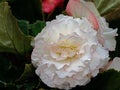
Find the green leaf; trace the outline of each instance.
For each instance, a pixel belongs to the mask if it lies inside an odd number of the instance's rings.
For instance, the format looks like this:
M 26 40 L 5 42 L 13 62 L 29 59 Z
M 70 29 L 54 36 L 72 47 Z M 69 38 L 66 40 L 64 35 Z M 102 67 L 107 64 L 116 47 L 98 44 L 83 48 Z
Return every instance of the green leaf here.
M 0 53 L 0 78 L 1 84 L 3 81 L 3 84 L 13 82 L 19 78 L 23 72 L 24 68 L 24 61 L 23 63 L 21 59 L 23 59 L 19 57 L 14 54 L 8 53 L 10 54 L 4 53 Z
M 120 72 L 118 72 L 114 70 L 110 70 L 105 72 L 106 72 L 99 75 L 92 81 L 92 87 L 91 88 L 96 88 L 97 89 L 97 88 L 101 90 L 117 90 L 120 89 L 120 83 L 119 83 L 120 82 Z M 90 84 L 88 85 L 89 86 Z M 95 86 L 94 85 L 95 85 Z M 102 86 L 102 87 L 101 87 Z M 90 87 L 89 87 L 90 88 Z
M 0 2 L 6 1 L 8 0 L 0 0 Z
M 41 32 L 41 30 L 45 27 L 46 23 L 43 21 L 38 20 L 35 22 L 31 24 L 30 25 L 29 21 L 25 20 L 18 20 L 18 24 L 24 34 L 27 35 L 36 36 L 37 34 Z
M 30 27 L 31 31 L 30 31 L 32 36 L 36 36 L 37 34 L 41 32 L 41 31 L 45 26 L 46 25 L 45 22 L 41 21 L 36 21 L 36 22 L 30 25 Z
M 10 7 L 9 7 L 7 2 L 4 2 L 0 3 L 0 52 L 9 52 L 22 54 L 26 53 L 31 50 L 31 48 L 30 43 L 32 38 L 30 37 L 28 37 L 23 34 L 18 26 L 16 19 L 12 14 L 10 10 Z
M 46 90 L 44 88 L 40 88 L 39 90 Z
M 71 90 L 77 90 L 75 89 L 84 90 L 119 90 L 120 88 L 120 72 L 118 72 L 114 70 L 110 70 L 108 71 L 107 71 L 98 75 L 94 78 L 92 79 L 90 83 L 89 82 L 86 86 L 78 87 L 77 87 Z
M 23 89 L 24 90 L 34 90 L 32 89 L 38 90 L 38 86 L 40 85 L 39 78 L 36 76 L 35 71 L 35 70 L 31 64 L 25 64 L 25 68 L 23 73 L 21 75 L 16 81 L 16 85 L 19 90 Z
M 120 0 L 108 0 L 110 1 L 106 0 L 93 0 L 97 8 L 101 15 L 105 17 L 107 20 L 111 20 L 115 19 L 120 18 L 120 13 L 119 15 L 120 9 Z
M 3 2 L 7 1 L 12 2 L 16 0 L 0 0 L 0 2 Z
M 30 64 L 25 64 L 25 68 L 24 71 L 17 81 L 22 81 L 29 78 L 30 76 L 31 78 L 34 74 L 34 70 L 32 65 Z
M 29 21 L 23 20 L 18 20 L 18 24 L 20 28 L 25 35 L 29 35 Z

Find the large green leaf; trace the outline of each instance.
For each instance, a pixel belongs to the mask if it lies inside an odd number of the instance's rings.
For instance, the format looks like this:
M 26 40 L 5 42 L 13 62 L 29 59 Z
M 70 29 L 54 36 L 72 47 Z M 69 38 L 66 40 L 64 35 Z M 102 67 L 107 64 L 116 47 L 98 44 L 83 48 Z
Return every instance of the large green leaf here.
M 120 10 L 120 0 L 91 0 L 94 1 L 95 4 L 97 8 L 101 15 L 105 17 L 107 20 L 111 20 L 115 19 L 120 18 L 120 12 L 119 14 Z
M 9 7 L 7 2 L 4 2 L 0 3 L 0 52 L 10 52 L 22 54 L 28 52 L 30 49 L 31 51 L 30 41 L 31 43 L 31 37 L 28 37 L 23 34 L 18 26 L 16 19 L 12 14 L 10 8 L 11 7 Z

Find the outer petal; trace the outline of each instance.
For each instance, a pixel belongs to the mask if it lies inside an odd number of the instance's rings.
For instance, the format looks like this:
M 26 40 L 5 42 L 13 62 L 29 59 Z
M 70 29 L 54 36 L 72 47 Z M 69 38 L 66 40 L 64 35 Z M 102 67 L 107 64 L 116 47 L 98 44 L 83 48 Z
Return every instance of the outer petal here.
M 106 69 L 110 70 L 108 69 L 114 69 L 118 71 L 120 71 L 120 58 L 119 57 L 115 57 L 111 63 L 110 62 L 111 65 Z
M 66 8 L 66 12 L 70 15 L 74 17 L 87 17 L 88 19 L 92 24 L 95 30 L 96 28 L 96 31 L 99 27 L 98 22 L 96 18 L 96 17 L 98 14 L 95 12 L 98 10 L 95 11 L 95 8 L 94 4 L 93 4 L 90 2 L 86 2 L 78 0 L 69 0 L 69 1 Z M 91 9 L 94 8 L 93 10 L 94 10 L 94 11 L 93 11 L 89 10 Z M 95 15 L 96 13 L 96 16 Z
M 99 37 L 99 39 L 102 39 L 104 41 L 102 43 L 105 48 L 110 51 L 114 51 L 116 46 L 116 43 L 115 36 L 118 36 L 117 31 L 117 29 L 115 29 L 109 28 L 109 26 L 105 19 L 106 18 L 99 18 L 99 26 L 100 26 L 98 31 Z M 101 40 L 100 41 L 101 43 Z

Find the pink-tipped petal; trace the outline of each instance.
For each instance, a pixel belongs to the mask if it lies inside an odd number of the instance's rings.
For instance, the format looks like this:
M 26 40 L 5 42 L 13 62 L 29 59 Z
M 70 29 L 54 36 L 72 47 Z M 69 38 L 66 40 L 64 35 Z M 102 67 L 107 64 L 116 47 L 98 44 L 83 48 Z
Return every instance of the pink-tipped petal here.
M 98 22 L 94 14 L 92 13 L 90 13 L 87 17 L 88 19 L 92 24 L 95 30 L 98 30 L 99 28 Z
M 87 17 L 88 19 L 92 24 L 94 29 L 97 30 L 98 30 L 99 27 L 97 19 L 95 14 L 96 14 L 94 10 L 93 12 L 90 8 L 89 10 L 89 6 L 88 8 L 87 5 L 84 4 L 91 4 L 89 3 L 91 2 L 87 3 L 88 2 L 83 3 L 82 1 L 78 0 L 69 0 L 68 5 L 67 3 L 66 12 L 69 13 L 67 14 L 72 16 L 75 17 Z M 90 6 L 93 7 L 95 6 Z M 93 5 L 92 3 L 91 5 Z

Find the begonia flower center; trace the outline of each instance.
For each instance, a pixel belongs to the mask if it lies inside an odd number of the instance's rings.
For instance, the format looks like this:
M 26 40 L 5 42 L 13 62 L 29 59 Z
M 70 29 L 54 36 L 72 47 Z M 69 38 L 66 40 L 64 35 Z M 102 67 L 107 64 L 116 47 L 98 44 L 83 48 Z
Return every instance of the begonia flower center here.
M 51 44 L 51 51 L 50 49 L 51 53 L 52 58 L 56 59 L 58 61 L 68 60 L 72 60 L 78 56 L 80 47 L 80 42 L 77 37 L 73 37 L 70 36 L 66 37 L 61 38 L 63 39 L 58 40 L 58 42 L 53 44 L 52 46 Z

